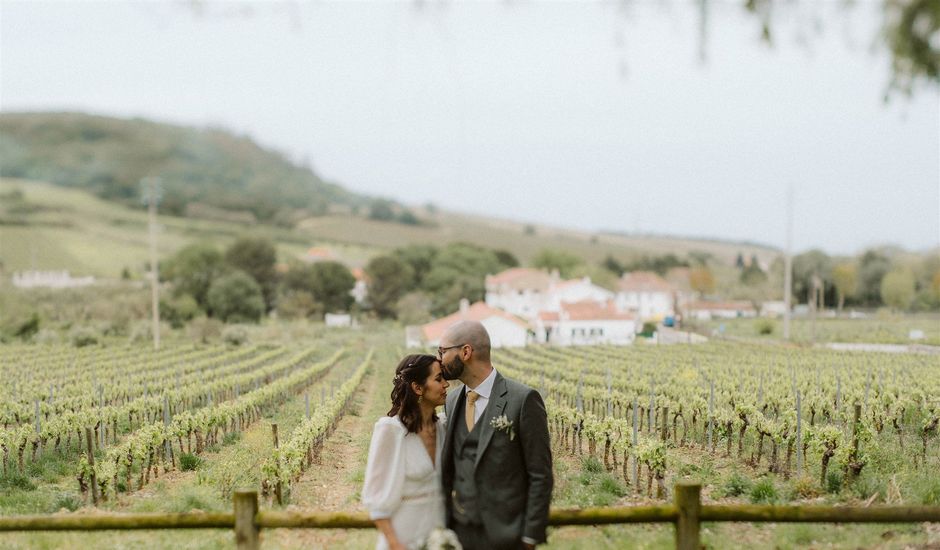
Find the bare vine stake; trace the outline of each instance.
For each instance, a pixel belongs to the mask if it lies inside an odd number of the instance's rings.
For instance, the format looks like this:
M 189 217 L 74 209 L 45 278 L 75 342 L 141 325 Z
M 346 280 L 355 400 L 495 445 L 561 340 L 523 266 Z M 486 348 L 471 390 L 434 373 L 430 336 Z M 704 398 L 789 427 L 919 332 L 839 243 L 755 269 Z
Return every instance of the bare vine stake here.
M 39 400 L 35 398 L 34 402 L 35 408 L 35 429 L 37 437 L 37 440 L 38 452 L 41 457 L 42 449 L 41 430 L 40 409 Z
M 607 396 L 606 417 L 612 416 L 612 376 L 609 366 L 607 369 Z
M 164 401 L 163 414 L 164 426 L 168 428 L 170 423 L 170 417 L 168 396 L 164 393 Z M 170 458 L 172 464 L 175 462 L 173 458 L 171 445 L 169 437 L 166 437 L 164 442 L 165 444 L 165 449 L 166 457 Z
M 650 403 L 648 411 L 648 423 L 647 430 L 650 434 L 655 432 L 654 425 L 654 410 L 655 406 L 654 389 L 654 385 L 651 381 L 650 392 Z
M 638 441 L 638 400 L 635 395 L 633 403 L 633 425 L 632 440 L 634 460 L 633 463 L 633 483 L 635 488 L 639 491 L 639 480 L 638 482 L 639 469 L 637 449 Z
M 714 384 L 713 380 L 710 380 L 710 392 L 708 410 L 708 446 L 712 453 L 714 452 L 713 433 L 713 416 L 714 388 Z
M 841 395 L 841 375 L 837 375 L 837 386 L 835 400 L 835 411 L 838 420 L 838 412 L 840 407 Z
M 798 474 L 802 473 L 803 458 L 802 453 L 802 441 L 801 418 L 801 394 L 799 390 L 796 391 L 796 403 L 797 425 L 796 424 L 797 470 Z

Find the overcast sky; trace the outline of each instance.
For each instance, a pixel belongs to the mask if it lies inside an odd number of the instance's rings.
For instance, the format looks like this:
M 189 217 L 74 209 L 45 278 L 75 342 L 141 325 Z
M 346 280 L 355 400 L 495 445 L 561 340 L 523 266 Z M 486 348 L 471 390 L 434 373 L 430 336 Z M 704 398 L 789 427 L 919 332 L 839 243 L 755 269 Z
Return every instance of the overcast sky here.
M 356 191 L 390 197 L 413 205 L 431 202 L 447 209 L 595 230 L 635 231 L 756 241 L 784 246 L 786 186 L 795 187 L 795 249 L 820 247 L 831 253 L 854 253 L 869 245 L 891 243 L 918 250 L 940 245 L 940 98 L 936 87 L 883 103 L 891 64 L 884 48 L 872 47 L 880 21 L 880 3 L 864 2 L 849 12 L 836 8 L 841 2 L 815 2 L 774 13 L 775 46 L 762 44 L 758 19 L 733 2 L 712 2 L 703 42 L 697 2 L 556 3 L 334 3 L 215 5 L 199 11 L 178 3 L 0 2 L 0 110 L 78 110 L 201 126 L 224 126 L 309 163 L 320 175 Z

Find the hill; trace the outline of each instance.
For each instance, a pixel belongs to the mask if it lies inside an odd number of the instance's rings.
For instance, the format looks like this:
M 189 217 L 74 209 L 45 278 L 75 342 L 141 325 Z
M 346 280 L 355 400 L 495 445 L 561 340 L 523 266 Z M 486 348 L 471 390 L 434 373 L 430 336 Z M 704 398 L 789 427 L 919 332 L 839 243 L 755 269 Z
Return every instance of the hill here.
M 224 130 L 190 128 L 137 119 L 128 120 L 77 113 L 5 113 L 0 116 L 0 176 L 45 181 L 68 187 L 88 190 L 99 197 L 133 205 L 140 204 L 140 180 L 149 176 L 160 176 L 163 186 L 162 212 L 175 215 L 191 213 L 212 215 L 240 213 L 244 219 L 284 223 L 306 216 L 324 214 L 337 205 L 348 208 L 366 204 L 366 198 L 324 181 L 308 168 L 296 166 L 279 153 L 262 148 L 247 137 L 236 136 Z
M 412 208 L 358 194 L 324 181 L 308 168 L 297 166 L 279 153 L 262 148 L 250 139 L 216 129 L 195 129 L 139 119 L 129 120 L 76 113 L 0 113 L 0 190 L 20 199 L 0 201 L 0 257 L 6 269 L 57 268 L 114 277 L 125 268 L 140 272 L 147 257 L 146 221 L 139 195 L 141 178 L 156 175 L 162 178 L 164 194 L 160 207 L 161 223 L 160 254 L 169 254 L 191 241 L 204 240 L 223 245 L 245 232 L 270 236 L 278 245 L 283 259 L 302 255 L 309 246 L 329 244 L 340 260 L 359 266 L 376 253 L 410 243 L 442 244 L 464 241 L 511 252 L 524 263 L 545 248 L 568 251 L 595 265 L 610 255 L 623 263 L 645 256 L 707 254 L 729 265 L 739 253 L 769 263 L 780 252 L 758 244 L 603 232 L 593 233 L 455 213 L 431 208 Z

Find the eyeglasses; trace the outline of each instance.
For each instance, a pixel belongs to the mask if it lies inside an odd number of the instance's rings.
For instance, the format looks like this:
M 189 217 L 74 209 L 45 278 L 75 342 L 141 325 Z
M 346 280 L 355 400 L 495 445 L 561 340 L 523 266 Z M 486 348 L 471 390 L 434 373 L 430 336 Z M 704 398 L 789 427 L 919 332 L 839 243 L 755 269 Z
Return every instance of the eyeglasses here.
M 438 347 L 437 349 L 437 353 L 439 358 L 442 358 L 445 352 L 451 349 L 461 348 L 462 347 L 469 344 L 458 344 L 460 345 L 456 345 L 447 347 Z

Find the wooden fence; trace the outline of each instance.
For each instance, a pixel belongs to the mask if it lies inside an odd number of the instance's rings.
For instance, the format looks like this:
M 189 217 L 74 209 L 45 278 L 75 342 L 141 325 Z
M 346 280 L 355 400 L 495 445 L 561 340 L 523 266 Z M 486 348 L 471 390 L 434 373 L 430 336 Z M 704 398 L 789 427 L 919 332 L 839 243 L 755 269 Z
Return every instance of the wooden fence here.
M 549 520 L 551 526 L 639 523 L 672 523 L 675 527 L 676 549 L 687 550 L 700 548 L 700 522 L 802 522 L 825 523 L 891 523 L 940 522 L 940 506 L 920 507 L 870 507 L 780 506 L 752 505 L 702 505 L 700 498 L 700 483 L 679 483 L 675 487 L 673 504 L 666 505 L 567 509 L 553 509 Z M 237 491 L 233 497 L 234 513 L 122 514 L 98 514 L 91 516 L 52 515 L 0 517 L 0 532 L 50 530 L 112 530 L 221 528 L 234 529 L 236 546 L 240 550 L 255 550 L 260 548 L 261 529 L 282 528 L 316 528 L 349 529 L 373 528 L 373 524 L 364 513 L 291 512 L 274 510 L 259 510 L 257 491 Z

